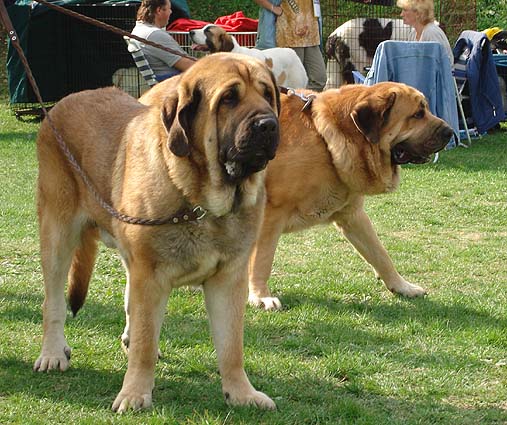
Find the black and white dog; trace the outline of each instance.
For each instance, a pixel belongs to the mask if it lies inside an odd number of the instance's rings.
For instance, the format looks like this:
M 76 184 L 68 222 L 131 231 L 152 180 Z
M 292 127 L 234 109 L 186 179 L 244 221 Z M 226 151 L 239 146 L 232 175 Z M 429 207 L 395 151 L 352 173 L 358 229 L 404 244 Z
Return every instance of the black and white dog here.
M 492 48 L 493 53 L 498 54 L 506 54 L 507 52 L 507 31 L 505 30 L 500 30 L 499 32 L 495 33 L 495 34 L 490 40 L 491 50 Z
M 327 81 L 326 88 L 335 88 L 345 84 L 354 82 L 352 71 L 356 70 L 364 74 L 364 68 L 371 65 L 376 48 L 384 40 L 407 40 L 411 27 L 404 24 L 401 19 L 379 18 L 356 18 L 346 22 L 337 28 L 330 34 L 326 42 L 326 53 L 328 58 L 327 67 Z

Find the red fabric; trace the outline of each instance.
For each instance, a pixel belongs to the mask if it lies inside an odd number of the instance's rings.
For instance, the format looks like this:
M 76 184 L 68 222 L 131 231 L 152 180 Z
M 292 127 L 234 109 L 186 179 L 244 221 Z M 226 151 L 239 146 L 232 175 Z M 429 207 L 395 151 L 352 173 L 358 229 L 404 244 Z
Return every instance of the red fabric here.
M 189 19 L 183 18 L 179 18 L 174 21 L 166 27 L 166 31 L 176 31 L 187 32 L 194 29 L 199 29 L 210 23 L 210 22 Z
M 232 32 L 244 32 L 257 31 L 258 20 L 246 17 L 241 10 L 230 15 L 217 18 L 214 23 L 222 27 L 227 31 Z
M 215 20 L 214 24 L 220 26 L 229 32 L 257 32 L 258 20 L 246 17 L 241 10 L 230 15 L 220 17 Z M 187 32 L 194 29 L 199 29 L 210 23 L 208 22 L 190 19 L 180 18 L 172 22 L 166 29 L 168 31 L 176 31 Z

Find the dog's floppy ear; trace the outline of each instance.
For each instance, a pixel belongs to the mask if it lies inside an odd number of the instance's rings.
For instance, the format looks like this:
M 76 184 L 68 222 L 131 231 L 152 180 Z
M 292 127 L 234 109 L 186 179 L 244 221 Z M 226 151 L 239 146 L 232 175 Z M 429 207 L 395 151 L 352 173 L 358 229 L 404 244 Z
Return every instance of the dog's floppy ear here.
M 382 41 L 391 39 L 393 31 L 393 22 L 391 21 L 389 21 L 385 27 L 383 33 L 384 31 L 384 37 L 386 37 Z
M 332 59 L 336 58 L 335 53 L 336 55 L 336 44 L 338 37 L 337 35 L 332 35 L 327 38 L 325 48 L 327 58 Z
M 165 127 L 168 133 L 168 146 L 173 154 L 180 157 L 184 157 L 190 155 L 190 149 L 191 121 L 195 116 L 201 97 L 200 91 L 196 88 L 192 91 L 187 87 L 180 86 L 177 94 L 167 97 L 162 108 L 162 119 Z
M 271 72 L 270 71 L 271 77 L 271 79 L 275 88 L 275 101 L 277 109 L 277 117 L 279 117 L 281 110 L 280 90 L 273 73 Z
M 356 127 L 371 144 L 378 144 L 380 141 L 380 130 L 387 119 L 390 110 L 394 103 L 396 98 L 396 92 L 392 92 L 379 102 L 363 101 L 358 103 L 350 115 Z
M 219 39 L 219 43 L 220 47 L 219 47 L 218 51 L 223 52 L 229 52 L 233 50 L 234 48 L 234 44 L 230 35 L 226 33 L 220 35 Z

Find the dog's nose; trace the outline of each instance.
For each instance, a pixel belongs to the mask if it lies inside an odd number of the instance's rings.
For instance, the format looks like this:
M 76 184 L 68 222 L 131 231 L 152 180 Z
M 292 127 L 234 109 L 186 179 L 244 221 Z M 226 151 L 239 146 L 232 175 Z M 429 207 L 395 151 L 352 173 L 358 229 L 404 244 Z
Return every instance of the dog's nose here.
M 278 120 L 272 117 L 266 117 L 260 119 L 256 121 L 254 125 L 256 130 L 257 130 L 261 133 L 263 133 L 268 136 L 269 135 L 274 133 L 278 131 Z
M 194 30 L 190 30 L 189 33 L 190 36 L 192 36 L 196 33 L 195 32 Z
M 266 116 L 258 119 L 253 125 L 254 129 L 254 133 L 256 134 L 258 142 L 260 142 L 266 154 L 268 159 L 273 159 L 275 155 L 279 142 L 279 129 L 278 118 L 271 116 Z
M 445 124 L 437 131 L 436 136 L 435 143 L 439 145 L 438 148 L 445 147 L 449 141 L 450 141 L 453 136 L 454 132 L 452 128 L 449 125 Z M 434 147 L 437 148 L 437 146 Z
M 452 137 L 453 133 L 454 133 L 452 128 L 451 127 L 447 125 L 448 126 L 443 127 L 441 131 L 441 138 L 444 140 L 448 140 Z

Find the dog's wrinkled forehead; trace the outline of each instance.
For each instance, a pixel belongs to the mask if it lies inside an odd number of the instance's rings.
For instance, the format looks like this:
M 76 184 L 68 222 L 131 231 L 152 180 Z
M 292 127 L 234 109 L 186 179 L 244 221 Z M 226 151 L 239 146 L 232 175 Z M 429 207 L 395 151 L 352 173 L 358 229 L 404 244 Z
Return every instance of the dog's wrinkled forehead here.
M 400 108 L 400 112 L 405 115 L 410 116 L 417 113 L 421 111 L 425 111 L 429 110 L 429 106 L 427 100 L 422 92 L 412 87 L 404 85 L 402 87 L 401 85 L 393 90 L 397 93 L 397 97 L 395 105 Z
M 201 59 L 182 75 L 182 84 L 186 81 L 192 81 L 193 85 L 197 84 L 203 91 L 211 93 L 219 92 L 224 86 L 243 84 L 250 86 L 264 85 L 274 90 L 276 89 L 271 73 L 264 63 L 252 57 L 230 53 L 215 53 Z
M 408 103 L 414 106 L 413 107 L 416 113 L 420 111 L 429 111 L 429 106 L 428 102 L 426 98 L 422 93 L 417 90 L 410 88 L 411 90 L 410 96 L 412 97 L 413 101 Z

